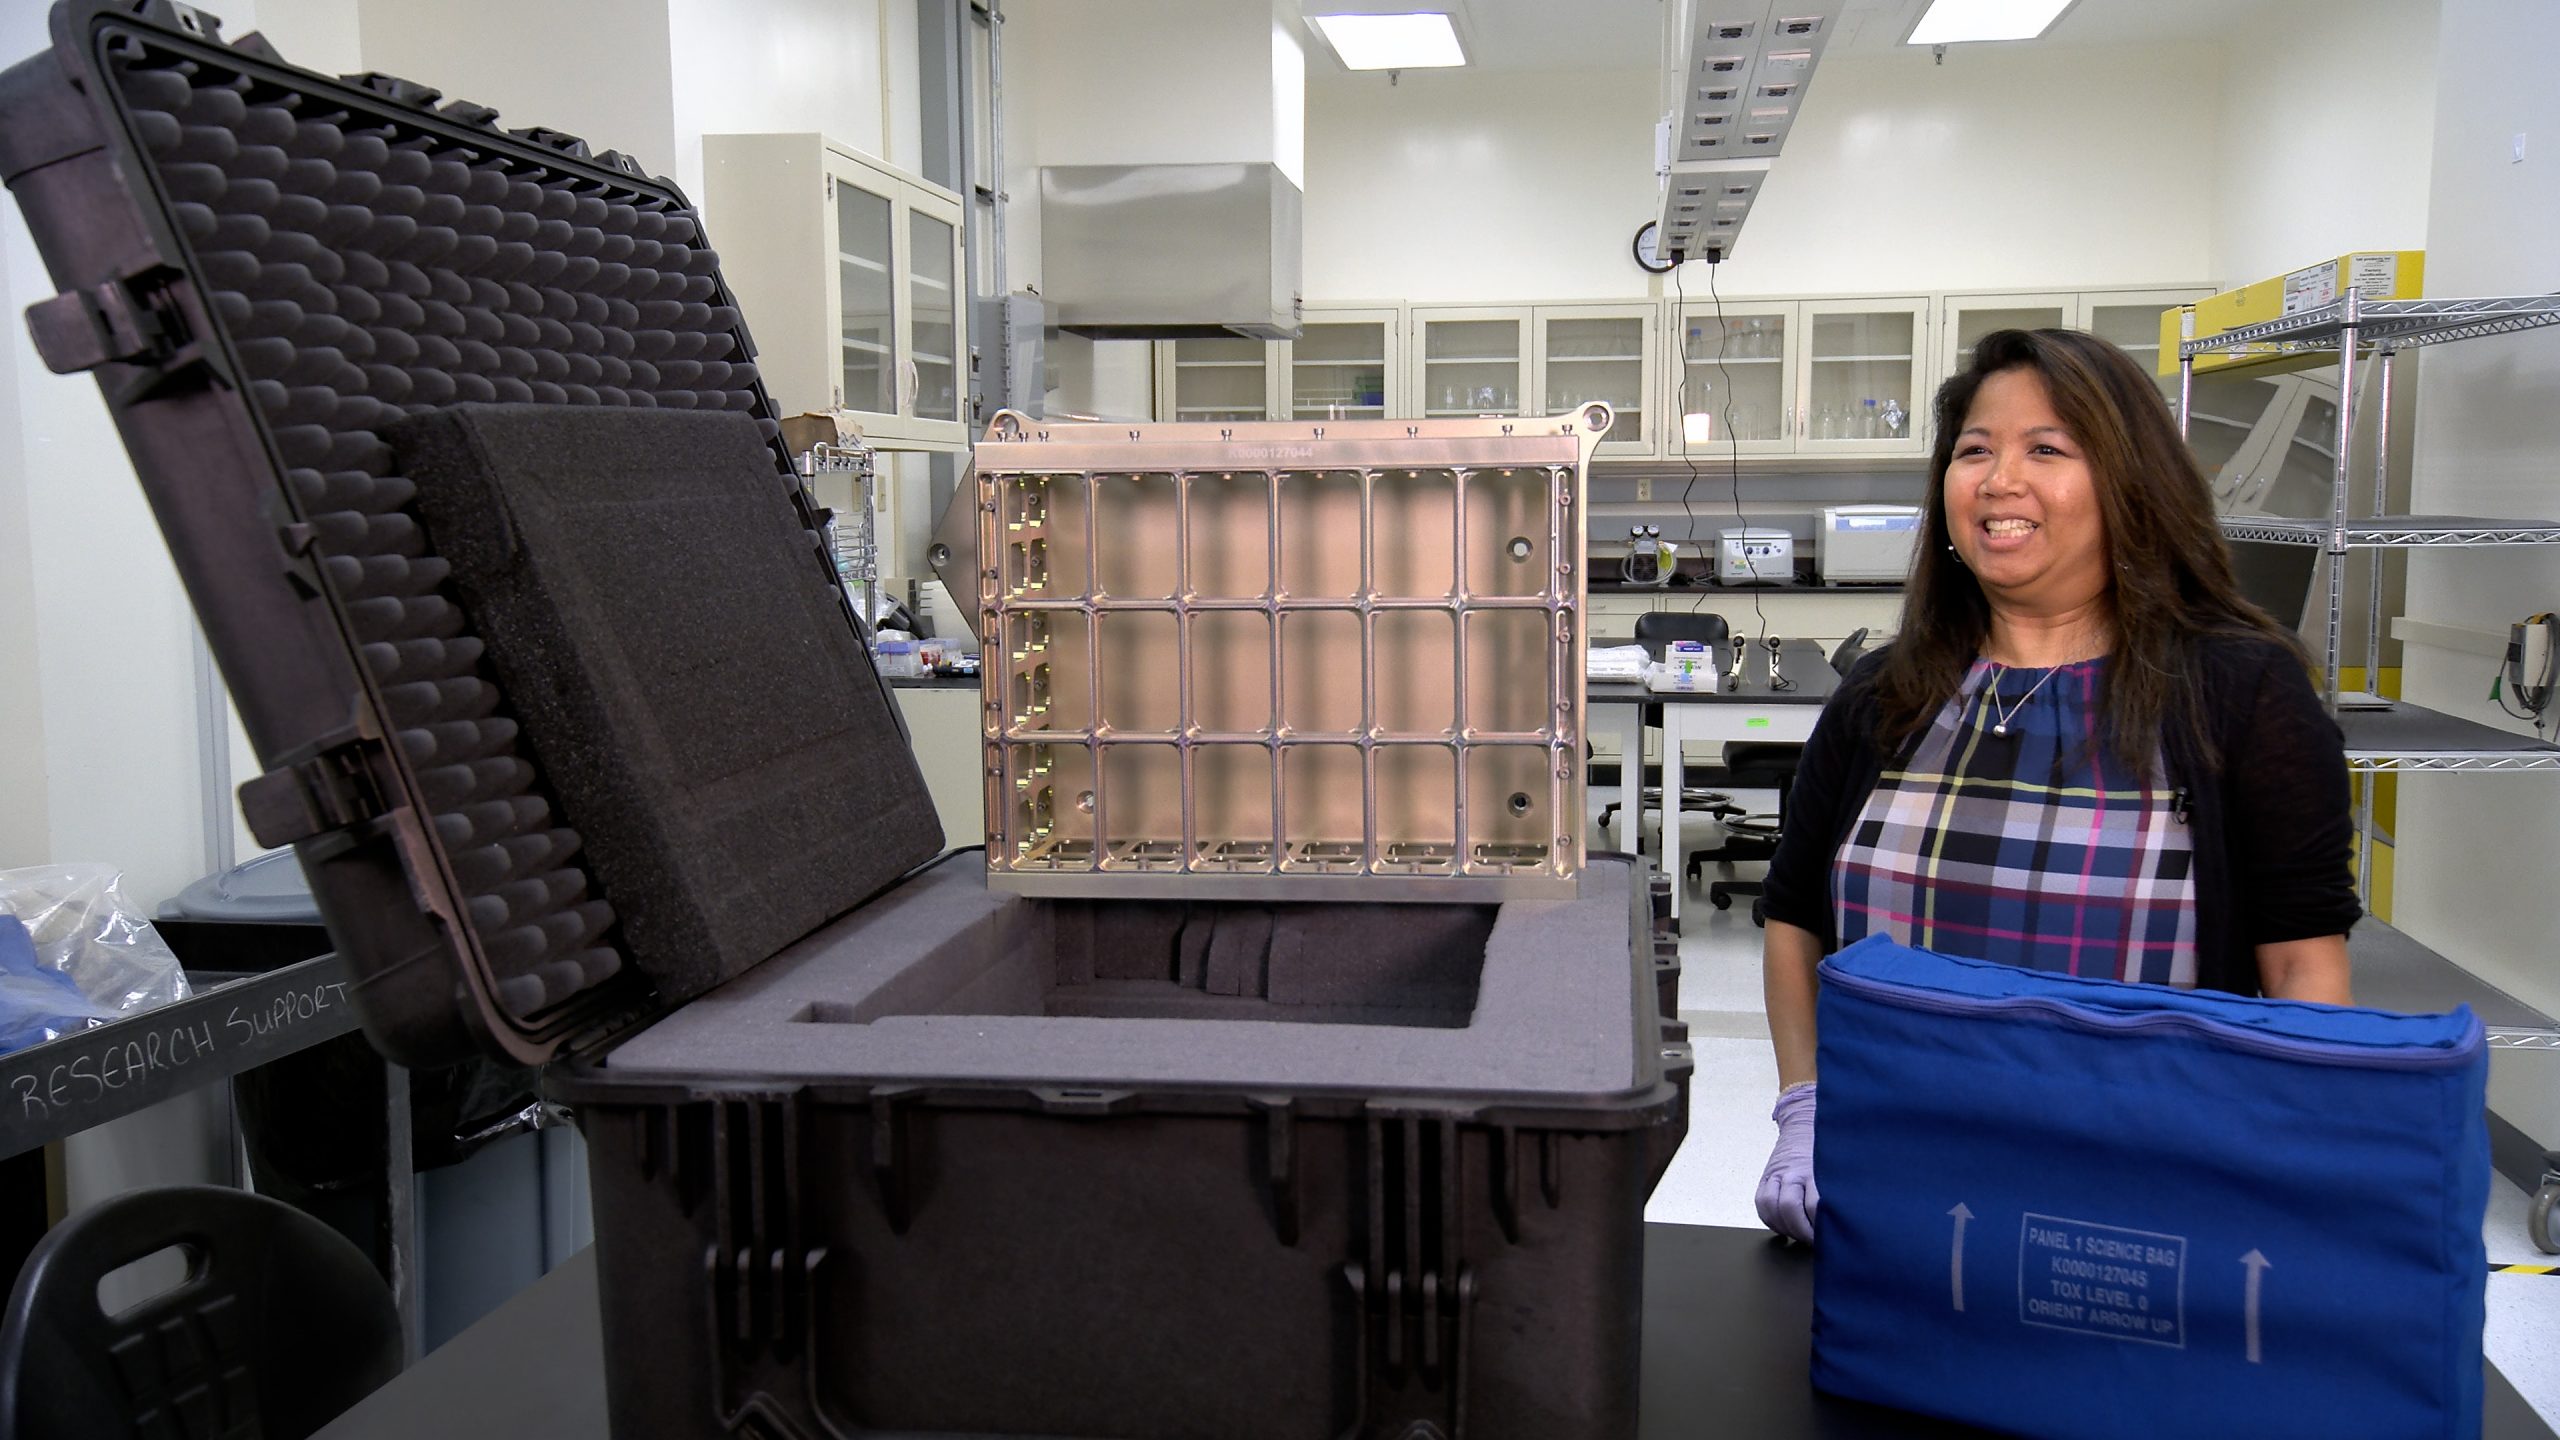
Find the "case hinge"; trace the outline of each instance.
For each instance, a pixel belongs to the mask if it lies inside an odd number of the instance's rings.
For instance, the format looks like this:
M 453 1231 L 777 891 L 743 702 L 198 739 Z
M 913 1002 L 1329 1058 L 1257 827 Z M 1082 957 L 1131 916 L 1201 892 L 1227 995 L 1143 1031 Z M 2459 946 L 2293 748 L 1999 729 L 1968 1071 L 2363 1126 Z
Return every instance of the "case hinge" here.
M 341 731 L 299 751 L 282 765 L 238 787 L 243 815 L 258 843 L 271 848 L 292 844 L 374 820 L 390 810 L 375 776 L 374 761 L 380 749 L 378 742 Z
M 1396 1436 L 1405 1440 L 1466 1440 L 1472 1322 L 1479 1282 L 1462 1255 L 1462 1134 L 1453 1117 L 1373 1113 L 1368 1121 L 1368 1253 L 1343 1267 L 1356 1319 L 1349 1341 L 1356 1348 L 1351 1368 L 1361 1409 L 1352 1433 Z
M 340 76 L 345 83 L 404 105 L 420 109 L 432 109 L 443 97 L 441 90 L 377 70 Z
M 157 281 L 172 273 L 158 267 L 136 275 L 115 277 L 94 286 L 63 293 L 30 306 L 25 313 L 34 346 L 52 372 L 66 375 L 86 372 L 106 363 L 150 361 L 164 358 L 177 348 L 157 296 L 163 286 Z

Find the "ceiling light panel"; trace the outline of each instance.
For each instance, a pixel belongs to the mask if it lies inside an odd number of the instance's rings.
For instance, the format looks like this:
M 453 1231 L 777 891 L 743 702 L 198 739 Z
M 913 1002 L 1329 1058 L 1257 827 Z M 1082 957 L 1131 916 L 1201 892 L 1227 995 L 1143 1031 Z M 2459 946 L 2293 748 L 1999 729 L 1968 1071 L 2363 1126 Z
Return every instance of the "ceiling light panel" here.
M 1758 197 L 1761 184 L 1772 163 L 1767 157 L 1675 164 L 1667 180 L 1656 251 L 1666 257 L 1701 258 L 1710 250 L 1730 255 L 1735 240 Z
M 1395 14 L 1342 14 L 1308 16 L 1347 68 L 1355 71 L 1463 67 L 1468 62 L 1448 14 L 1435 12 Z
M 1657 250 L 1666 256 L 1695 257 L 1729 253 L 1758 196 L 1761 180 L 1790 135 L 1813 71 L 1838 24 L 1842 0 L 1673 0 L 1679 13 L 1666 16 L 1665 44 L 1670 143 Z
M 2033 39 L 2042 35 L 2075 0 L 1934 0 L 1905 41 L 1911 45 L 1927 45 Z
M 1777 154 L 1783 145 L 1810 74 L 1833 27 L 1836 10 L 1775 0 L 1696 0 L 1682 87 L 1685 102 L 1676 120 L 1675 163 Z

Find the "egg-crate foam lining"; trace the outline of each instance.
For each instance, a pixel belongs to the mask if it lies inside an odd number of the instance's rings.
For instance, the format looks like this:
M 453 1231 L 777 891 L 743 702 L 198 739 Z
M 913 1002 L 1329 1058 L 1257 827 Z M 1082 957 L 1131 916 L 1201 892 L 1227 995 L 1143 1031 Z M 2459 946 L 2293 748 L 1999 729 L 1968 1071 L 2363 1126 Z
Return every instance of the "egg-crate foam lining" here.
M 484 146 L 417 123 L 389 99 L 376 106 L 288 85 L 139 37 L 119 44 L 107 66 L 193 264 L 206 306 L 230 337 L 241 386 L 264 425 L 387 710 L 508 1011 L 527 1019 L 609 979 L 623 967 L 617 923 L 552 795 L 412 510 L 414 490 L 379 433 L 392 422 L 457 403 L 535 403 L 742 413 L 769 439 L 778 435 L 695 215 L 667 190 L 612 184 L 526 154 L 532 144 L 492 131 Z

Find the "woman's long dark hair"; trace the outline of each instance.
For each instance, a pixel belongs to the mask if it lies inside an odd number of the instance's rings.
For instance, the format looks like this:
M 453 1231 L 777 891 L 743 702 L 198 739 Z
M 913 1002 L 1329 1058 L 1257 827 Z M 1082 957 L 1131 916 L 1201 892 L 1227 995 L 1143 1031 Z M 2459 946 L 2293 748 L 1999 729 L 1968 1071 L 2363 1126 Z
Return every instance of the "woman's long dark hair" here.
M 1900 629 L 1877 678 L 1882 742 L 1896 751 L 1928 726 L 1989 642 L 1991 609 L 1977 577 L 1953 554 L 1943 488 L 1960 433 L 1982 384 L 1994 374 L 2023 368 L 2041 377 L 2056 414 L 2087 460 L 2104 528 L 2113 657 L 2102 691 L 2102 734 L 2108 758 L 2133 771 L 2147 770 L 2171 717 L 2187 724 L 2209 763 L 2216 761 L 2203 719 L 2199 640 L 2241 632 L 2280 638 L 2309 664 L 2298 638 L 2239 593 L 2205 478 L 2150 376 L 2116 345 L 2080 331 L 2043 329 L 1995 331 L 1977 343 L 1969 369 L 1943 384 L 1935 399 L 1935 434 L 1921 535 Z

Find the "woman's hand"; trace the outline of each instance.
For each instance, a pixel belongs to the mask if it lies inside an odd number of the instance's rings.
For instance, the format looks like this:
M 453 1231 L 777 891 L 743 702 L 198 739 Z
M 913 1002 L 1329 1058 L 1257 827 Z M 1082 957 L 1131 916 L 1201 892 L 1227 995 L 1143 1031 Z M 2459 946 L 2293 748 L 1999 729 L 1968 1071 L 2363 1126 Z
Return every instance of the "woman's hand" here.
M 1778 1098 L 1777 1108 L 1769 1112 L 1769 1118 L 1778 1122 L 1778 1147 L 1770 1151 L 1768 1168 L 1760 1172 L 1760 1193 L 1753 1199 L 1760 1209 L 1760 1223 L 1801 1244 L 1812 1245 L 1814 1220 L 1822 1211 L 1822 1193 L 1813 1188 L 1813 1085 L 1794 1085 Z
M 2353 1004 L 2349 955 L 2344 934 L 2256 945 L 2261 991 L 2267 998 L 2306 1001 L 2344 1006 Z

